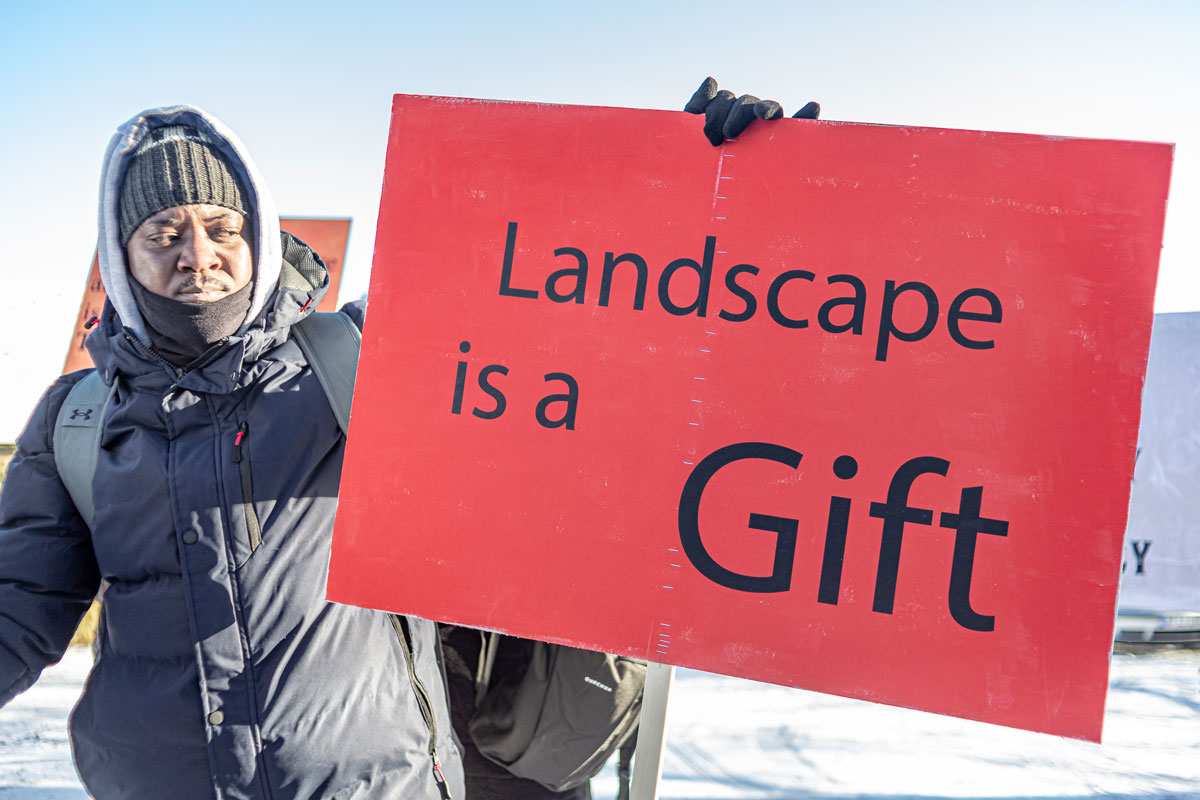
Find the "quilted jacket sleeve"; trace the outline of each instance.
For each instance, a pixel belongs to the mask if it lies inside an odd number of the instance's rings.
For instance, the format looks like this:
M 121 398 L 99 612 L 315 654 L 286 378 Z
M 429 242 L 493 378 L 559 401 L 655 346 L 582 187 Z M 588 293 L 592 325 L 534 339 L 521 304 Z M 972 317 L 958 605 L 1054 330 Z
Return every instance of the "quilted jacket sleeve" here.
M 0 496 L 0 707 L 34 683 L 44 668 L 60 659 L 99 586 L 100 578 L 88 530 L 57 474 L 52 443 L 55 416 L 80 372 L 58 380 L 47 390 L 18 440 L 18 450 L 9 465 Z

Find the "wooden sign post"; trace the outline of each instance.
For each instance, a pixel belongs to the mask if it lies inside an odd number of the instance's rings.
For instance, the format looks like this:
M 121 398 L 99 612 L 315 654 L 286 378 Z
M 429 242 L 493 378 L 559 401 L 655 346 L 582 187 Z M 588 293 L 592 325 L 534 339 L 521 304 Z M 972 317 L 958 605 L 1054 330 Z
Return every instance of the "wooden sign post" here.
M 648 667 L 646 683 L 630 788 L 631 800 L 652 800 L 657 797 L 657 788 L 661 775 L 665 744 L 665 729 L 670 687 L 673 681 L 675 667 L 660 663 L 651 663 Z

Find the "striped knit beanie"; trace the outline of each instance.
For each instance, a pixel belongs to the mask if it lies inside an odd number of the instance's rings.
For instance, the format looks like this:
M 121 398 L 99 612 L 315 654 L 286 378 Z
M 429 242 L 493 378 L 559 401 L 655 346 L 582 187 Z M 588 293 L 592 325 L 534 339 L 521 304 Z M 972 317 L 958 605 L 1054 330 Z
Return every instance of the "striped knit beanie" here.
M 244 216 L 249 216 L 247 194 L 242 188 L 235 169 L 213 140 L 197 129 L 189 126 L 175 125 L 155 129 L 148 133 L 130 160 L 120 192 L 119 216 L 121 245 L 125 247 L 136 228 L 150 216 L 166 208 L 195 204 L 212 204 L 236 210 Z

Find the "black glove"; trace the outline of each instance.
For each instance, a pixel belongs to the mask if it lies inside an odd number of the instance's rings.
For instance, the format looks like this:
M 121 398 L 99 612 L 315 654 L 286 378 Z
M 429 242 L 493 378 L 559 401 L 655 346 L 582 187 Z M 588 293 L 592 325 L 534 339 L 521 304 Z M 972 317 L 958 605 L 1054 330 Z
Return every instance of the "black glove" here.
M 705 115 L 704 134 L 714 146 L 719 146 L 725 139 L 737 137 L 755 119 L 776 120 L 784 115 L 779 103 L 772 100 L 762 100 L 749 94 L 738 97 L 728 90 L 718 90 L 716 80 L 708 76 L 695 92 L 683 109 L 689 113 Z M 810 102 L 794 114 L 792 118 L 817 119 L 820 111 L 819 104 Z

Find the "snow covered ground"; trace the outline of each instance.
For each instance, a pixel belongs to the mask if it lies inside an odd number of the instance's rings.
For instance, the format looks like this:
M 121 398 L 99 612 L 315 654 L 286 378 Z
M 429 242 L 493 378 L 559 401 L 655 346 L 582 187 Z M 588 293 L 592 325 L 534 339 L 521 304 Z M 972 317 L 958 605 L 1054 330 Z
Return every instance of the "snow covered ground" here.
M 661 798 L 674 800 L 817 798 L 821 800 L 930 800 L 934 798 L 1075 798 L 1200 800 L 1200 651 L 1172 651 L 1143 655 L 1114 655 L 1103 746 L 1089 744 L 680 669 L 671 696 Z M 72 650 L 59 665 L 47 671 L 37 685 L 0 712 L 0 800 L 86 800 L 71 765 L 65 721 L 91 661 L 87 650 Z M 592 783 L 596 800 L 616 797 L 616 780 L 611 767 Z
M 9 800 L 86 800 L 87 795 L 81 788 L 72 764 L 66 725 L 67 716 L 80 692 L 91 662 L 90 648 L 72 647 L 59 664 L 45 671 L 34 687 L 18 697 L 0 711 L 0 799 Z

